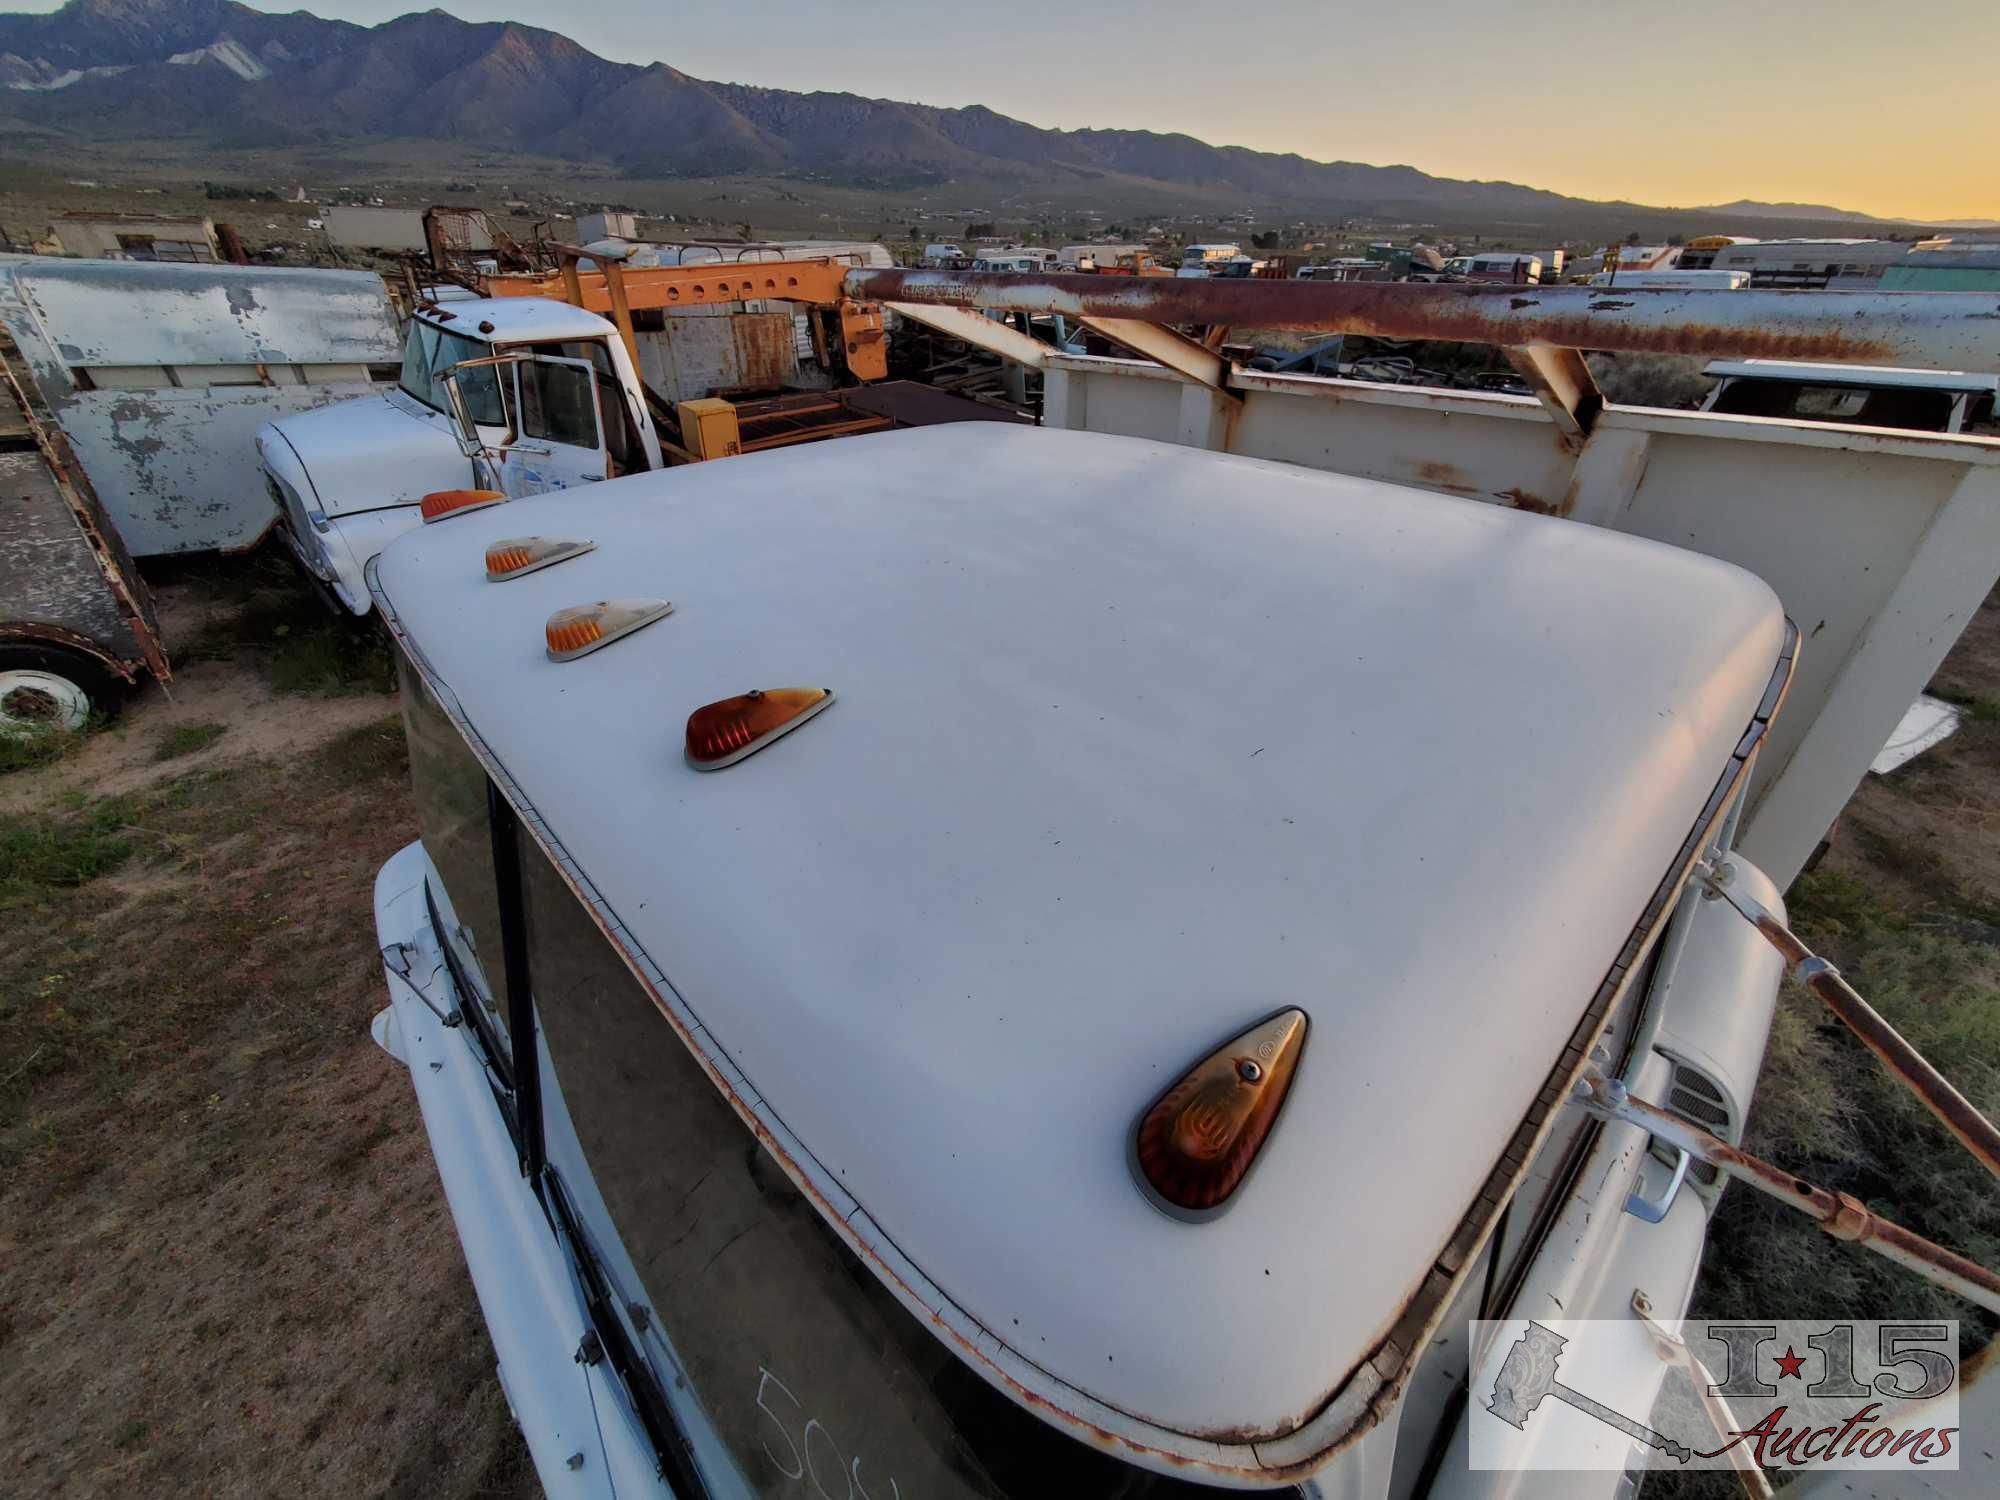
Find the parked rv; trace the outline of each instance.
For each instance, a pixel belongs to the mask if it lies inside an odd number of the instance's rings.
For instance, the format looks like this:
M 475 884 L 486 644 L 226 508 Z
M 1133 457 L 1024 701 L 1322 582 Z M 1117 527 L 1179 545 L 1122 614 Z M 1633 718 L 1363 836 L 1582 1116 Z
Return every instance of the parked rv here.
M 110 523 L 136 557 L 250 548 L 268 533 L 279 517 L 257 464 L 255 434 L 267 421 L 380 391 L 395 380 L 402 347 L 395 314 L 381 277 L 362 272 L 0 256 L 0 323 L 19 349 L 27 375 L 88 476 Z
M 1044 264 L 1038 256 L 1026 253 L 1010 253 L 992 252 L 983 254 L 973 260 L 971 267 L 973 271 L 1012 273 L 1039 273 L 1044 270 Z
M 1902 241 L 1852 238 L 1823 238 L 1739 241 L 1716 248 L 1710 263 L 1717 269 L 1748 271 L 1752 286 L 1787 289 L 1880 290 L 1888 268 L 1905 264 L 1912 245 Z
M 2000 374 L 1859 366 L 1759 359 L 1710 361 L 1702 373 L 1718 381 L 1701 408 L 1717 413 L 1937 432 L 2000 435 L 1996 419 L 1996 398 L 2000 396 Z
M 1099 270 L 1119 265 L 1127 259 L 1146 255 L 1147 245 L 1134 243 L 1098 243 L 1094 244 L 1073 244 L 1062 246 L 1058 253 L 1058 264 L 1065 268 L 1080 270 Z
M 1463 280 L 1509 284 L 1535 284 L 1541 280 L 1542 262 L 1534 253 L 1510 252 L 1490 252 L 1457 257 L 1447 261 L 1445 269 L 1452 276 Z
M 1685 1305 L 1718 1186 L 1561 1106 L 1574 1058 L 1590 1054 L 1654 1098 L 1695 1059 L 1740 1122 L 1771 1017 L 1782 962 L 1749 925 L 1684 882 L 1701 851 L 1726 844 L 1797 641 L 1769 587 L 1744 571 L 1646 540 L 1375 482 L 1100 435 L 964 425 L 694 469 L 606 483 L 585 508 L 551 495 L 402 536 L 369 569 L 372 593 L 400 648 L 420 836 L 380 872 L 375 907 L 390 996 L 375 1035 L 410 1071 L 511 1401 L 545 1482 L 572 1494 L 825 1493 L 1182 1496 L 1220 1485 L 1406 1494 L 1463 1439 L 1464 1320 L 1526 1304 L 1609 1318 L 1642 1285 L 1669 1324 Z M 1162 1125 L 1191 1089 L 1223 1089 L 1239 1149 L 1204 1157 Z M 1663 1367 L 1641 1360 L 1594 1391 L 1617 1410 L 1647 1411 Z M 1382 1150 L 1381 1100 L 1415 1087 L 1423 1100 Z M 1776 888 L 1740 857 L 1733 878 L 1776 911 Z M 1529 776 L 1493 742 L 1535 746 Z M 935 505 L 941 473 L 966 503 Z

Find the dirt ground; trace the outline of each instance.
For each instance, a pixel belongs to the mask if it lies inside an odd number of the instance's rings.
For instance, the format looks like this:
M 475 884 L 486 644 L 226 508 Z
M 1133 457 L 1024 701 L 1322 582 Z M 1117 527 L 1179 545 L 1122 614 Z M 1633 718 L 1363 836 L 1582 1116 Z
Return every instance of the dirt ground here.
M 539 1493 L 508 1411 L 405 1072 L 369 1040 L 368 1019 L 385 1001 L 371 935 L 373 873 L 411 830 L 400 724 L 379 679 L 323 682 L 317 694 L 278 695 L 271 676 L 285 658 L 230 634 L 231 621 L 284 617 L 257 581 L 249 596 L 219 599 L 211 581 L 183 580 L 160 590 L 169 642 L 193 657 L 175 675 L 172 702 L 150 689 L 112 726 L 54 764 L 0 778 L 0 831 L 12 856 L 0 885 L 0 1495 L 511 1496 Z M 224 725 L 206 746 L 160 761 L 161 748 L 204 738 Z M 57 818 L 74 836 L 37 838 Z
M 372 876 L 413 827 L 386 651 L 375 636 L 334 622 L 283 568 L 251 559 L 156 580 L 177 671 L 171 699 L 150 688 L 115 722 L 45 764 L 0 775 L 0 1495 L 531 1496 L 539 1491 L 505 1404 L 406 1074 L 368 1039 L 368 1019 L 385 1001 L 372 938 Z M 2000 1111 L 2000 840 L 2000 603 L 1987 602 L 1931 687 L 1967 710 L 1961 733 L 1889 777 L 1868 777 L 1841 820 L 1824 863 L 1790 893 L 1794 920 L 1982 1106 Z M 2000 1211 L 1984 1177 L 1880 1082 L 1870 1060 L 1800 992 L 1787 991 L 1751 1123 L 1751 1146 L 1977 1257 L 2000 1261 Z M 1913 1284 L 1739 1189 L 1723 1199 L 1696 1306 L 1712 1316 L 1918 1313 Z M 1966 1321 L 1967 1353 L 1990 1331 L 1968 1308 L 1946 1307 Z

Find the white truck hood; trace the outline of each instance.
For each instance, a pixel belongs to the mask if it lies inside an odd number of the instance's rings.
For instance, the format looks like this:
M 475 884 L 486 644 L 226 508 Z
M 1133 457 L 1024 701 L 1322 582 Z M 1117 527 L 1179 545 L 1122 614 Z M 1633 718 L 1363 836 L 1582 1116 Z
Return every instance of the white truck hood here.
M 609 908 L 601 916 L 698 1051 L 713 1048 L 872 1266 L 925 1301 L 964 1359 L 1047 1412 L 1192 1458 L 1235 1452 L 1311 1423 L 1423 1289 L 1691 836 L 1771 684 L 1790 633 L 1771 589 L 1732 565 L 1596 528 L 1363 480 L 1131 439 L 971 423 L 837 441 L 608 482 L 591 495 L 519 500 L 402 536 L 377 559 L 376 596 L 467 717 L 499 773 Z M 1257 1168 L 1224 1215 L 1203 1225 L 1170 1220 L 1141 1197 L 1127 1168 L 1128 1133 L 1165 1083 L 1242 1028 L 1286 1004 L 1305 1008 L 1312 1026 L 1294 1086 Z M 736 767 L 701 775 L 682 764 L 683 723 L 694 708 L 751 687 L 832 686 L 831 710 Z M 548 660 L 542 623 L 563 605 L 652 594 L 675 602 L 672 616 L 577 662 Z M 594 539 L 595 552 L 504 585 L 482 580 L 486 543 L 531 534 Z
M 416 505 L 427 492 L 467 486 L 471 479 L 471 464 L 457 446 L 450 420 L 400 391 L 389 391 L 298 413 L 268 425 L 263 433 L 279 435 L 296 456 L 311 490 L 301 497 L 329 518 L 390 507 Z

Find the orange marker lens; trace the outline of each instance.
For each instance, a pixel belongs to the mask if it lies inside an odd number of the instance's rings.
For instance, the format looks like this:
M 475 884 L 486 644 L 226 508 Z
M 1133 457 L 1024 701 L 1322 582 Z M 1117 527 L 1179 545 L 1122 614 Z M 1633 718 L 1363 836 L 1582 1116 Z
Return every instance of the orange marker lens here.
M 589 653 L 672 613 L 673 606 L 668 601 L 656 599 L 605 600 L 555 611 L 547 620 L 545 630 L 548 657 L 561 663 Z
M 528 537 L 503 540 L 490 544 L 485 553 L 486 578 L 491 582 L 528 574 L 594 550 L 595 542 L 554 538 Z
M 425 495 L 420 502 L 421 520 L 428 524 L 450 515 L 465 513 L 504 502 L 508 497 L 500 491 L 473 489 L 462 489 L 433 492 Z
M 686 732 L 686 756 L 690 765 L 699 770 L 714 770 L 735 763 L 808 720 L 832 702 L 832 690 L 812 688 L 785 688 L 752 692 L 704 706 L 689 716 Z
M 1290 1007 L 1270 1017 L 1213 1052 L 1171 1085 L 1141 1117 L 1133 1138 L 1132 1165 L 1148 1200 L 1173 1217 L 1199 1221 L 1219 1215 L 1248 1173 L 1271 1130 L 1292 1083 L 1309 1024 L 1304 1011 Z

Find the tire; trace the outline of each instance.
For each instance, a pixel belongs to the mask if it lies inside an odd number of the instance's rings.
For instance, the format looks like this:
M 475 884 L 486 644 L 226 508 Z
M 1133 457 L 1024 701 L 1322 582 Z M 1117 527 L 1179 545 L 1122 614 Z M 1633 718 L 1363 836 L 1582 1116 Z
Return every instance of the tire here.
M 81 652 L 41 644 L 13 643 L 0 645 L 0 733 L 42 728 L 81 729 L 93 711 L 103 717 L 113 717 L 123 704 L 125 683 L 99 662 Z

